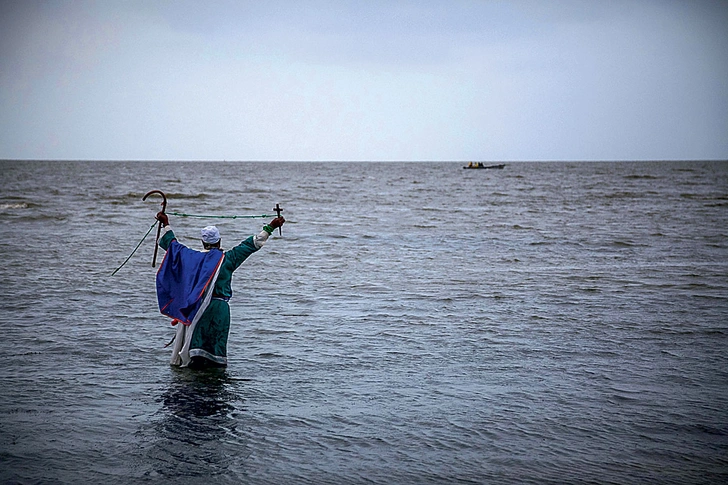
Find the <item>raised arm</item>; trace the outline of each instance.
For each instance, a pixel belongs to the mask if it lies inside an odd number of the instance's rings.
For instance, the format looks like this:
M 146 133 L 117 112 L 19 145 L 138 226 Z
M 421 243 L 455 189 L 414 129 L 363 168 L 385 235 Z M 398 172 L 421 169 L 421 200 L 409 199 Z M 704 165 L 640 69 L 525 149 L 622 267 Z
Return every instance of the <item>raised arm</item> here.
M 247 238 L 238 245 L 230 250 L 226 251 L 226 257 L 236 268 L 242 264 L 248 256 L 260 249 L 267 241 L 274 229 L 282 226 L 285 221 L 284 217 L 277 217 L 269 223 L 265 225 L 260 233 Z
M 168 216 L 163 212 L 159 212 L 156 217 L 162 224 L 163 230 L 162 234 L 159 239 L 158 243 L 161 248 L 166 251 L 171 243 L 176 238 L 169 224 Z

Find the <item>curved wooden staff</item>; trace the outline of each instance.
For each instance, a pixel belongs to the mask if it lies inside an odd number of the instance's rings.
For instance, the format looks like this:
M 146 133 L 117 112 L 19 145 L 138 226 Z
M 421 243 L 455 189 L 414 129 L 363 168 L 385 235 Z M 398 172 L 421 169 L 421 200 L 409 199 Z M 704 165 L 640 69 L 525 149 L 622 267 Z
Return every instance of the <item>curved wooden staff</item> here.
M 152 194 L 159 194 L 163 199 L 162 204 L 162 213 L 165 213 L 167 204 L 167 200 L 166 196 L 162 191 L 158 190 L 153 190 L 146 193 L 142 199 L 144 201 Z M 161 231 L 162 226 L 162 222 L 159 220 L 157 233 L 155 243 L 152 265 L 154 268 L 156 265 L 156 261 L 158 249 L 158 243 Z

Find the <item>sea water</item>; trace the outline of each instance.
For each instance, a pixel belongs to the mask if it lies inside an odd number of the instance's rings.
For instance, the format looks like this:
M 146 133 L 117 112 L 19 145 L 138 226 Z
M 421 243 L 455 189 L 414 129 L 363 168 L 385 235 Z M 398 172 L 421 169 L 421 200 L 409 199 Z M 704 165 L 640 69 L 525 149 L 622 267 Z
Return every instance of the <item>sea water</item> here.
M 510 163 L 502 170 L 463 170 L 463 163 L 296 163 L 26 162 L 0 161 L 0 237 L 3 356 L 0 373 L 0 483 L 249 483 L 253 484 L 430 483 L 719 483 L 728 481 L 728 162 Z M 157 309 L 152 259 L 160 197 L 141 198 L 153 188 L 167 193 L 167 212 L 208 215 L 267 215 L 260 219 L 210 219 L 170 216 L 180 242 L 199 249 L 199 227 L 217 223 L 227 248 L 259 230 L 279 203 L 288 222 L 234 274 L 227 369 L 198 371 L 170 367 L 168 342 L 175 330 Z M 148 231 L 148 235 L 128 263 L 111 276 Z

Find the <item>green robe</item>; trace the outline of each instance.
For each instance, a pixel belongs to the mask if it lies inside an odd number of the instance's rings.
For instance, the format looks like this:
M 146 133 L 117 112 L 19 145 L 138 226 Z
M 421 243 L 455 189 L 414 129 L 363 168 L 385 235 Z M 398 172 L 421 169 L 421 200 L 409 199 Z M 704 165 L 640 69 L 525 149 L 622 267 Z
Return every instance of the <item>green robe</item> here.
M 233 272 L 253 253 L 260 249 L 268 236 L 268 232 L 264 231 L 257 236 L 250 236 L 232 249 L 224 252 L 224 258 L 219 271 L 218 277 L 213 289 L 212 300 L 197 323 L 190 330 L 179 322 L 175 340 L 176 342 L 171 364 L 186 366 L 191 362 L 204 364 L 200 359 L 206 359 L 208 364 L 223 366 L 227 365 L 227 343 L 230 325 L 230 310 L 228 301 L 233 295 L 231 284 Z M 172 241 L 176 238 L 172 230 L 167 226 L 166 231 L 159 241 L 159 246 L 166 251 Z M 185 339 L 189 339 L 189 349 L 185 348 Z M 191 337 L 186 333 L 192 331 Z

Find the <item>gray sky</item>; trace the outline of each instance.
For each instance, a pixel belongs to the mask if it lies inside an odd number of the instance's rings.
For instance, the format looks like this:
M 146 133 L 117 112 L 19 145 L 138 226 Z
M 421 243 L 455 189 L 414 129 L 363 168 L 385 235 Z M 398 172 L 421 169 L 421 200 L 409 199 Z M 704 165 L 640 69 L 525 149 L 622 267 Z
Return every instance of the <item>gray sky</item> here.
M 40 159 L 185 160 L 585 160 L 728 159 L 728 1 L 575 0 L 497 1 L 290 1 L 0 1 L 0 158 Z

